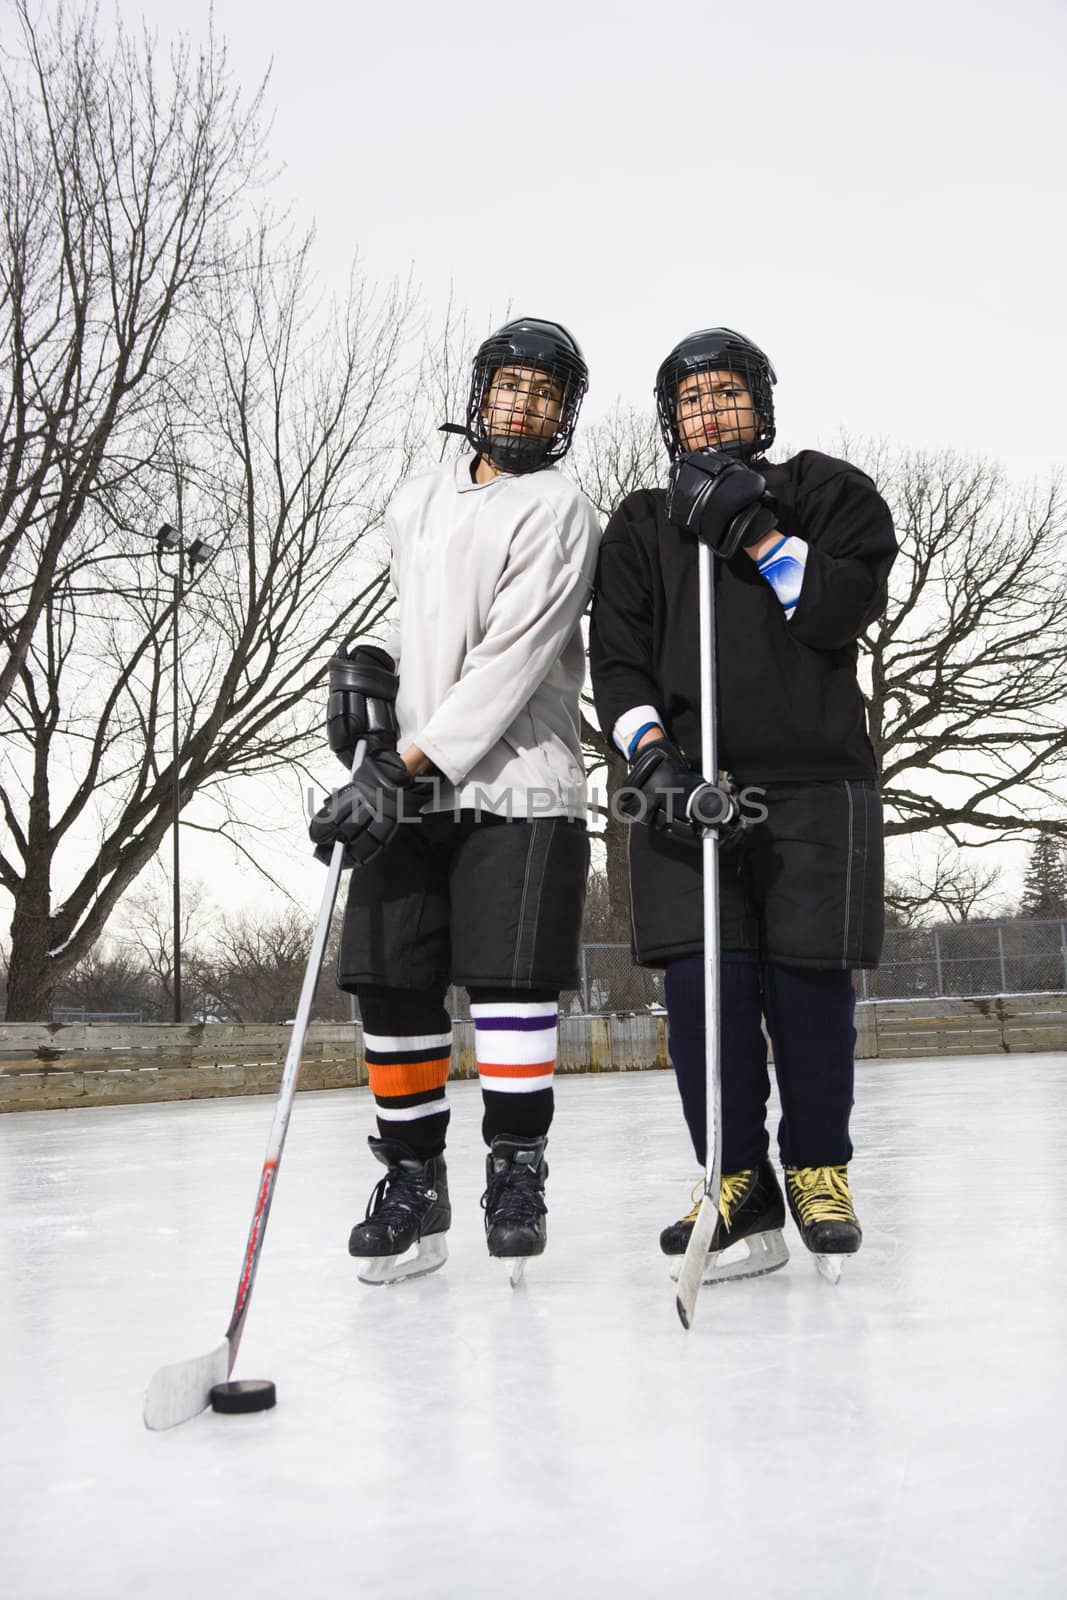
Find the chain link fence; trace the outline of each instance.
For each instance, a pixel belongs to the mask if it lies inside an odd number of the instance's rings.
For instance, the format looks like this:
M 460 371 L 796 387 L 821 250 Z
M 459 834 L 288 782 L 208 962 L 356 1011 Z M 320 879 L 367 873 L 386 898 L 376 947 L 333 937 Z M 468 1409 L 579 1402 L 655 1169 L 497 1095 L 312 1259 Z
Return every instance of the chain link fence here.
M 972 922 L 929 929 L 888 929 L 879 969 L 855 974 L 858 999 L 901 999 L 1067 991 L 1067 920 L 1041 921 Z M 581 946 L 580 988 L 560 996 L 563 1014 L 598 1014 L 646 1011 L 663 1005 L 663 973 L 635 966 L 628 945 L 592 943 Z M 465 989 L 453 989 L 449 997 L 453 1018 L 464 1020 L 471 1014 Z
M 579 988 L 561 993 L 560 1008 L 562 1015 L 612 1014 L 640 1012 L 663 1006 L 663 973 L 635 966 L 629 944 L 588 943 L 581 946 Z M 470 1016 L 469 1000 L 465 989 L 454 987 L 449 992 L 448 1004 L 453 1020 L 468 1020 Z
M 51 1015 L 52 1022 L 65 1024 L 94 1022 L 105 1023 L 122 1023 L 141 1024 L 143 1020 L 143 1011 L 96 1011 L 73 1007 L 53 1007 Z
M 973 922 L 929 928 L 887 930 L 880 968 L 856 974 L 857 998 L 865 1000 L 1032 993 L 1067 993 L 1067 919 L 1040 921 Z M 573 1015 L 637 1013 L 664 1007 L 663 973 L 635 966 L 628 944 L 588 943 L 581 947 L 579 988 L 561 995 L 561 1013 Z M 53 1009 L 52 1022 L 142 1023 L 142 1011 L 98 1012 L 72 1007 Z M 458 1020 L 470 1020 L 469 1002 L 465 989 L 453 987 L 448 998 L 452 1016 Z M 351 1002 L 351 1019 L 359 1017 L 354 998 Z
M 856 987 L 860 999 L 896 999 L 1067 991 L 1067 920 L 970 922 L 929 929 L 888 929 L 879 969 L 857 974 Z

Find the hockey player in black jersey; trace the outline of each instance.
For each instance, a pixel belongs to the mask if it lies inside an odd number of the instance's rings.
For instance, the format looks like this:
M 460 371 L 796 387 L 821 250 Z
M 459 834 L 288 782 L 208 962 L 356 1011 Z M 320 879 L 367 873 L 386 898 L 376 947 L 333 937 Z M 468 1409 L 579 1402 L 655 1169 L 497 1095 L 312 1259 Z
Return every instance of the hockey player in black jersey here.
M 667 490 L 635 491 L 618 506 L 602 539 L 590 631 L 593 684 L 600 726 L 630 764 L 630 878 L 635 959 L 664 969 L 671 1055 L 697 1160 L 706 1162 L 700 789 L 721 775 L 701 772 L 697 550 L 704 539 L 715 553 L 719 761 L 743 799 L 743 820 L 720 848 L 721 1006 L 723 1133 L 721 1213 L 705 1279 L 764 1272 L 784 1263 L 784 1202 L 769 1158 L 767 1029 L 783 1108 L 777 1137 L 789 1207 L 808 1248 L 831 1278 L 862 1239 L 847 1179 L 854 1066 L 852 970 L 877 964 L 883 933 L 882 829 L 876 765 L 857 676 L 857 639 L 887 605 L 887 577 L 897 549 L 890 513 L 869 477 L 850 464 L 809 449 L 780 464 L 765 457 L 774 439 L 773 368 L 759 347 L 728 328 L 691 334 L 670 352 L 656 377 L 657 408 L 671 464 Z M 683 1255 L 697 1209 L 660 1236 L 665 1254 Z M 719 1253 L 745 1239 L 749 1260 L 718 1264 Z

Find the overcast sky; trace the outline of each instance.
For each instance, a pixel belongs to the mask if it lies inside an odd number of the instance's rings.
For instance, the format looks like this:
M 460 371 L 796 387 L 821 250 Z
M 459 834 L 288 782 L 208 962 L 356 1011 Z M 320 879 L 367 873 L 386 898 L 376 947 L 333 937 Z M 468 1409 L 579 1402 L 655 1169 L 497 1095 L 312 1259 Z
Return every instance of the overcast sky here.
M 779 433 L 793 444 L 833 444 L 841 427 L 908 445 L 997 456 L 1018 478 L 1044 473 L 1067 458 L 1061 388 L 1067 350 L 1062 304 L 1067 7 L 1062 0 L 902 0 L 890 8 L 841 3 L 560 3 L 463 8 L 434 2 L 214 0 L 215 29 L 229 41 L 235 74 L 251 90 L 266 71 L 279 196 L 318 228 L 318 267 L 339 288 L 357 248 L 374 278 L 415 273 L 431 306 L 444 308 L 450 285 L 478 331 L 510 310 L 566 321 L 581 342 L 592 370 L 587 419 L 608 410 L 617 396 L 647 406 L 658 362 L 685 332 L 719 322 L 739 328 L 765 347 L 777 368 Z M 118 0 L 127 23 L 144 17 L 164 41 L 179 27 L 202 36 L 210 18 L 207 1 Z M 187 832 L 189 871 L 221 886 L 222 901 L 264 899 L 247 867 L 238 878 L 221 846 L 206 854 Z M 321 891 L 298 823 L 269 864 L 304 904 Z M 327 753 L 323 777 L 338 779 Z
M 832 440 L 838 429 L 998 456 L 1020 477 L 1067 459 L 1060 389 L 1067 351 L 1062 297 L 1067 6 L 1060 0 L 903 0 L 890 8 L 841 3 L 560 3 L 460 6 L 416 0 L 392 4 L 215 0 L 216 27 L 231 43 L 236 71 L 250 85 L 271 68 L 272 148 L 298 215 L 317 219 L 322 268 L 340 280 L 357 245 L 375 274 L 416 272 L 431 302 L 444 303 L 450 279 L 478 329 L 507 309 L 566 321 L 591 364 L 590 417 L 618 396 L 647 405 L 657 363 L 686 331 L 721 322 L 744 330 L 769 352 L 778 370 L 780 433 L 794 443 Z M 175 6 L 120 0 L 122 14 L 195 33 L 207 25 L 206 0 Z

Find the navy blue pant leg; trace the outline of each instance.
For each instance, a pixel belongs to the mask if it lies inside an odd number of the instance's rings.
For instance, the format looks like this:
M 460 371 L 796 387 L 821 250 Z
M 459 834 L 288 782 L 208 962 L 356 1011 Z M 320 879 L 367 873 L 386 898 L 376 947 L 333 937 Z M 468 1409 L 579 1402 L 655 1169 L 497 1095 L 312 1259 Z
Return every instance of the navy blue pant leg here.
M 766 1042 L 762 1028 L 761 966 L 756 952 L 723 951 L 720 966 L 722 1096 L 723 1100 L 723 1173 L 737 1172 L 757 1165 L 767 1153 L 766 1108 L 769 1091 Z M 706 1088 L 703 956 L 688 956 L 672 962 L 666 967 L 665 984 L 670 1052 L 684 1111 L 698 1164 L 706 1164 Z
M 775 962 L 763 963 L 763 1008 L 774 1052 L 775 1068 L 783 1114 L 779 1127 L 779 1147 L 784 1164 L 792 1166 L 846 1165 L 853 1154 L 848 1129 L 854 1091 L 855 999 L 851 971 L 800 968 Z

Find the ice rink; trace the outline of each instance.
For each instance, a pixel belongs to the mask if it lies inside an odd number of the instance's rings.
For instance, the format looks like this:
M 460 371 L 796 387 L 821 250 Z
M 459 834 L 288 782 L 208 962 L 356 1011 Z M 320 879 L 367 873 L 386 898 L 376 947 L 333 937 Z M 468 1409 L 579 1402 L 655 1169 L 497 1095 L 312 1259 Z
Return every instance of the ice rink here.
M 372 1105 L 364 1090 L 299 1096 L 236 1375 L 276 1380 L 278 1408 L 251 1418 L 204 1415 L 164 1435 L 145 1431 L 139 1408 L 155 1367 L 209 1351 L 227 1327 L 272 1110 L 269 1098 L 13 1115 L 0 1118 L 0 1344 L 4 1376 L 0 1587 L 10 1600 L 417 1597 L 426 1599 L 749 1596 L 859 1599 L 1067 1596 L 1067 1057 L 1019 1056 L 860 1065 L 852 1181 L 866 1242 L 836 1289 L 820 1279 L 789 1224 L 790 1265 L 768 1278 L 703 1290 L 693 1332 L 682 1332 L 656 1235 L 686 1208 L 693 1175 L 671 1075 L 655 1073 L 560 1079 L 549 1156 L 549 1251 L 515 1292 L 485 1253 L 479 1200 L 484 1178 L 478 1085 L 454 1084 L 449 1170 L 455 1211 L 448 1264 L 438 1275 L 385 1290 L 359 1286 L 345 1243 L 378 1172 L 364 1146 Z

